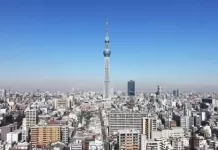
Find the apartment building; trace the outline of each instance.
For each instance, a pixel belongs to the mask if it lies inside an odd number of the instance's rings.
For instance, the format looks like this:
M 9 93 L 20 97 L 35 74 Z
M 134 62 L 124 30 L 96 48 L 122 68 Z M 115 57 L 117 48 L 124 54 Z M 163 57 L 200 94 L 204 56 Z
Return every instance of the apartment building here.
M 142 125 L 143 127 L 142 134 L 146 135 L 146 139 L 148 140 L 153 139 L 153 131 L 157 131 L 157 122 L 156 118 L 148 117 L 143 117 L 142 120 Z
M 37 109 L 33 109 L 27 108 L 26 110 L 26 114 L 25 119 L 26 117 L 26 121 L 25 124 L 26 122 L 26 127 L 30 127 L 34 126 L 38 124 L 38 110 Z
M 146 112 L 132 111 L 126 111 L 128 112 L 112 110 L 110 113 L 109 118 L 109 134 L 111 135 L 115 133 L 119 130 L 128 129 L 135 129 L 140 131 L 141 133 L 142 129 L 142 118 L 147 116 L 147 114 Z
M 118 141 L 119 149 L 120 150 L 139 150 L 140 148 L 140 134 L 139 130 L 129 129 L 131 130 L 128 129 L 124 130 L 118 130 L 117 141 Z
M 33 147 L 42 146 L 46 146 L 52 143 L 59 141 L 61 141 L 61 127 L 59 126 L 33 126 L 35 127 L 31 127 L 31 142 L 33 146 Z

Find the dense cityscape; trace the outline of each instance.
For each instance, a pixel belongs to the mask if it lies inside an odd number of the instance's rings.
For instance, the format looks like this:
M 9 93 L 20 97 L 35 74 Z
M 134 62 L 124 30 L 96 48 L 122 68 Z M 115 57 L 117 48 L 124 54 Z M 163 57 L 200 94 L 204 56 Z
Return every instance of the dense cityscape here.
M 218 142 L 217 138 L 218 134 L 218 98 L 216 93 L 181 92 L 178 88 L 170 92 L 164 91 L 160 85 L 157 86 L 157 90 L 153 92 L 140 93 L 136 91 L 137 82 L 133 79 L 127 82 L 126 91 L 122 92 L 113 91 L 110 85 L 110 60 L 111 52 L 109 46 L 110 41 L 109 36 L 108 19 L 106 23 L 105 49 L 103 53 L 105 65 L 104 70 L 105 75 L 104 80 L 104 87 L 101 93 L 90 91 L 76 90 L 72 89 L 70 93 L 41 91 L 40 89 L 33 92 L 14 92 L 5 89 L 1 90 L 0 94 L 1 106 L 0 110 L 1 136 L 0 150 L 48 150 L 52 149 L 57 150 L 149 150 L 213 150 L 218 148 Z

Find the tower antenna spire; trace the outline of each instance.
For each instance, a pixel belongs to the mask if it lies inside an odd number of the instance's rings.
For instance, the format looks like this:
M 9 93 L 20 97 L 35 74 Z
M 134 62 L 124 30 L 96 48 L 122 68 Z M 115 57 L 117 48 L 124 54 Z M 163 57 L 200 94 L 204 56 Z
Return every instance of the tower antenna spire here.
M 108 31 L 108 19 L 106 19 L 106 36 L 109 36 Z

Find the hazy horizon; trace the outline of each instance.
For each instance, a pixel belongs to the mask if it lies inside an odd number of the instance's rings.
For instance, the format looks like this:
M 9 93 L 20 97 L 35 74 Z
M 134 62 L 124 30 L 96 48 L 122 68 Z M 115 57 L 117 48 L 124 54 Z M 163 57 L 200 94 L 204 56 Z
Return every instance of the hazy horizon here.
M 42 91 L 50 91 L 55 92 L 53 91 L 71 92 L 73 88 L 76 89 L 84 90 L 89 91 L 93 91 L 102 92 L 103 88 L 103 82 L 101 83 L 97 81 L 83 82 L 78 81 L 74 82 L 71 82 L 68 80 L 63 81 L 57 85 L 58 80 L 54 79 L 56 80 L 46 80 L 36 83 L 22 83 L 7 85 L 0 86 L 0 89 L 9 89 L 12 91 L 22 91 L 20 92 L 29 91 L 27 92 L 35 91 L 38 89 Z M 165 83 L 161 84 L 145 83 L 146 82 L 141 83 L 137 83 L 137 80 L 136 83 L 136 92 L 153 92 L 157 91 L 157 85 L 159 85 L 162 87 L 162 91 L 165 92 L 171 92 L 178 89 L 182 92 L 192 91 L 199 92 L 218 92 L 218 86 L 216 85 L 196 84 L 179 84 L 181 85 L 175 84 L 169 84 Z M 111 88 L 113 88 L 115 92 L 116 91 L 121 91 L 126 92 L 127 90 L 127 81 L 126 83 L 112 84 L 111 83 Z M 41 85 L 44 84 L 44 86 Z

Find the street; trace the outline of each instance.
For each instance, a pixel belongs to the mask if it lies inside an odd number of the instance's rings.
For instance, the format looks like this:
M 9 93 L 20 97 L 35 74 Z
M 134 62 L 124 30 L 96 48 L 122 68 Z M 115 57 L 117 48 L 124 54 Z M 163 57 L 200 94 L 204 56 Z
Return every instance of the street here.
M 101 111 L 99 108 L 99 115 L 101 123 L 101 128 L 102 134 L 104 145 L 104 150 L 109 150 L 107 142 L 107 136 L 105 130 L 104 122 Z

